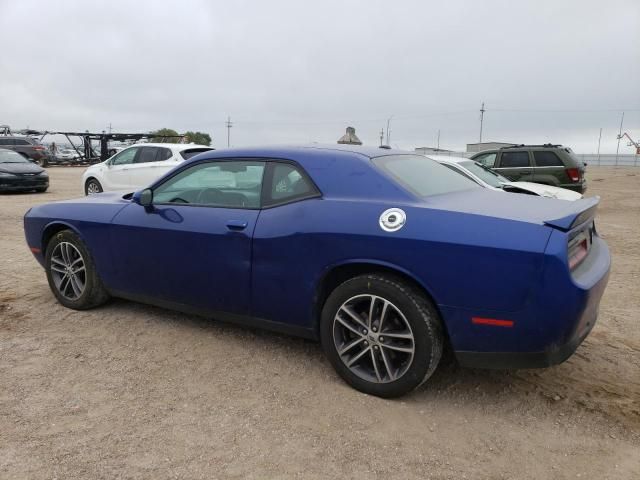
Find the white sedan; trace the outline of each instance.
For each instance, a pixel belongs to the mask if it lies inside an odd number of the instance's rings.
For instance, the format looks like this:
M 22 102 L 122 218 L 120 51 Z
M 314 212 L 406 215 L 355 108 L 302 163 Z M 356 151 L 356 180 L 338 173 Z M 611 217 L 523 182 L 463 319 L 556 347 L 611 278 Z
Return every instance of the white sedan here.
M 455 157 L 439 155 L 428 155 L 429 158 L 463 175 L 484 187 L 508 192 L 529 194 L 565 200 L 574 201 L 582 198 L 581 194 L 567 189 L 541 184 L 529 182 L 513 182 L 506 178 L 491 170 L 487 167 L 476 161 L 462 157 Z
M 91 166 L 83 173 L 82 186 L 86 196 L 105 191 L 128 190 L 133 191 L 141 189 L 149 185 L 182 162 L 200 153 L 214 149 L 208 146 L 192 144 L 147 143 L 133 145 L 122 150 L 103 162 Z

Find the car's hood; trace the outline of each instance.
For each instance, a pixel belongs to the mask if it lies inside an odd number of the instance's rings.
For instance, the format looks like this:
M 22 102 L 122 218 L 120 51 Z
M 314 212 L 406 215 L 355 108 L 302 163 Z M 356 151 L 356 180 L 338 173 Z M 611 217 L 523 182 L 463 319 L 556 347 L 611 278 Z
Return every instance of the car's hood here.
M 519 182 L 510 182 L 504 185 L 515 187 L 522 190 L 528 191 L 540 196 L 572 201 L 578 200 L 582 198 L 582 194 L 567 189 L 546 185 L 530 182 Z
M 80 197 L 67 200 L 58 201 L 54 203 L 92 204 L 101 203 L 101 204 L 108 203 L 121 203 L 125 202 L 129 204 L 132 191 L 114 191 L 110 192 L 106 192 L 89 195 L 84 197 Z
M 431 196 L 424 199 L 424 205 L 428 207 L 470 214 L 480 215 L 530 223 L 551 225 L 563 229 L 568 229 L 584 211 L 591 209 L 595 212 L 600 197 L 592 197 L 571 202 L 552 198 L 531 195 L 515 194 L 509 195 L 493 190 L 485 188 L 476 188 L 470 190 L 448 194 Z
M 37 174 L 43 172 L 44 170 L 43 168 L 35 164 L 31 163 L 24 163 L 0 163 L 0 172 L 16 174 Z

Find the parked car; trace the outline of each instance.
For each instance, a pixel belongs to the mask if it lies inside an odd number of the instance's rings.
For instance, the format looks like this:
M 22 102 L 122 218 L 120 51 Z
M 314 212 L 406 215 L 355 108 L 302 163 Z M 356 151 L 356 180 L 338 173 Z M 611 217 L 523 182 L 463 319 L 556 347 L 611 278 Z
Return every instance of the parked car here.
M 28 160 L 47 166 L 51 155 L 47 152 L 47 148 L 40 144 L 38 140 L 32 137 L 22 136 L 0 136 L 0 148 L 12 150 L 18 153 Z
M 77 160 L 81 157 L 76 150 L 72 149 L 60 149 L 56 154 L 56 158 L 58 162 L 65 163 L 70 163 Z
M 505 147 L 495 150 L 487 150 L 476 154 L 470 157 L 497 172 L 512 181 L 525 181 L 569 189 L 584 194 L 587 188 L 587 182 L 585 176 L 585 164 L 578 159 L 570 148 L 559 145 L 545 144 L 543 145 L 520 145 Z
M 33 191 L 42 192 L 46 191 L 49 185 L 49 178 L 47 172 L 41 167 L 28 160 L 18 153 L 12 150 L 0 148 L 0 192 L 15 191 Z
M 578 200 L 582 198 L 582 194 L 563 188 L 529 182 L 511 182 L 506 178 L 480 163 L 473 160 L 462 157 L 457 157 L 437 155 L 429 155 L 430 159 L 437 161 L 441 164 L 463 175 L 484 187 L 512 193 L 521 193 L 572 201 Z
M 104 191 L 127 190 L 136 190 L 148 185 L 184 161 L 199 153 L 212 150 L 213 148 L 201 145 L 189 144 L 147 143 L 127 147 L 105 161 L 88 167 L 82 176 L 82 186 L 86 196 Z
M 347 146 L 279 147 L 210 151 L 185 162 L 143 190 L 123 195 L 115 192 L 33 207 L 24 217 L 27 244 L 45 270 L 51 290 L 61 305 L 80 310 L 95 307 L 115 296 L 321 340 L 324 351 L 340 376 L 358 390 L 383 397 L 401 396 L 423 383 L 436 369 L 446 342 L 463 366 L 495 368 L 543 367 L 567 360 L 593 328 L 610 267 L 609 249 L 595 230 L 594 219 L 599 201 L 597 197 L 570 202 L 518 194 L 505 203 L 504 193 L 485 188 L 434 161 L 405 151 Z

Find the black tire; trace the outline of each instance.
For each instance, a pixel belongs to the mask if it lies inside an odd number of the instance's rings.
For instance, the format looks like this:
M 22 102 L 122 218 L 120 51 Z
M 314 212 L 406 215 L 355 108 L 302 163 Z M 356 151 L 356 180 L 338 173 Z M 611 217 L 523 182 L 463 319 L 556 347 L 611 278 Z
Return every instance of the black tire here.
M 46 188 L 40 188 L 36 189 L 36 192 L 41 193 L 43 193 L 47 191 L 48 187 L 44 187 Z
M 393 398 L 407 394 L 425 382 L 434 372 L 442 355 L 444 339 L 441 321 L 437 312 L 431 301 L 421 292 L 398 277 L 385 274 L 370 274 L 358 276 L 346 281 L 339 286 L 330 294 L 323 307 L 320 326 L 320 333 L 323 350 L 339 375 L 350 385 L 361 392 L 385 398 Z M 364 298 L 370 295 L 388 302 L 395 308 L 403 322 L 409 325 L 412 336 L 413 353 L 410 360 L 404 360 L 403 374 L 395 378 L 390 375 L 385 378 L 367 380 L 347 366 L 338 352 L 336 331 L 351 333 L 343 328 L 341 323 L 333 322 L 342 306 L 360 296 Z M 364 362 L 370 362 L 373 370 L 376 357 L 379 365 L 384 356 L 382 350 L 388 351 L 389 338 L 381 338 L 387 342 L 386 346 L 369 336 L 363 335 L 363 343 L 370 346 L 368 354 L 372 357 L 368 360 L 363 356 Z M 385 366 L 386 372 L 390 372 L 395 369 Z M 366 323 L 368 318 L 361 316 L 362 321 Z M 390 335 L 380 330 L 379 335 Z M 354 334 L 351 340 L 359 340 Z M 377 330 L 372 328 L 369 334 Z M 356 348 L 366 349 L 361 345 Z M 374 373 L 378 376 L 378 368 Z M 402 357 L 397 361 L 402 362 Z
M 109 295 L 103 285 L 97 273 L 94 262 L 88 250 L 78 235 L 74 232 L 70 230 L 64 230 L 54 235 L 47 245 L 45 256 L 45 268 L 49 285 L 53 293 L 59 302 L 66 307 L 77 310 L 84 310 L 96 307 L 104 303 L 109 299 Z M 60 243 L 70 243 L 78 251 L 82 258 L 84 265 L 84 288 L 81 295 L 74 299 L 67 298 L 61 293 L 55 283 L 52 271 L 53 255 Z
M 85 184 L 85 195 L 89 195 L 90 186 L 96 187 L 96 191 L 91 193 L 98 193 L 103 192 L 103 188 L 100 183 L 99 181 L 94 178 L 89 178 Z

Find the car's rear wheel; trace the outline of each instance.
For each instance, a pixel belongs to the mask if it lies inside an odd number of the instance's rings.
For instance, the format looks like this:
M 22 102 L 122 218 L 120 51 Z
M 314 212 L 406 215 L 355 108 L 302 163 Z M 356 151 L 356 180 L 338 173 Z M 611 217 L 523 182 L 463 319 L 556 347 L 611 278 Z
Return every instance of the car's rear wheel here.
M 85 187 L 85 193 L 86 195 L 90 195 L 99 193 L 103 192 L 103 189 L 99 181 L 93 178 L 91 178 L 86 182 Z
M 47 191 L 48 187 L 42 187 L 44 188 L 40 188 L 36 189 L 36 192 L 41 193 L 43 193 Z
M 425 382 L 435 370 L 441 357 L 444 341 L 440 319 L 430 300 L 421 292 L 395 276 L 371 274 L 353 278 L 338 286 L 329 296 L 323 308 L 320 329 L 321 339 L 324 351 L 338 373 L 348 384 L 365 393 L 388 398 L 404 395 Z
M 49 286 L 59 302 L 66 307 L 78 310 L 93 308 L 107 301 L 109 297 L 97 273 L 93 260 L 86 247 L 78 235 L 70 230 L 64 230 L 54 235 L 48 243 L 45 256 L 45 266 Z

